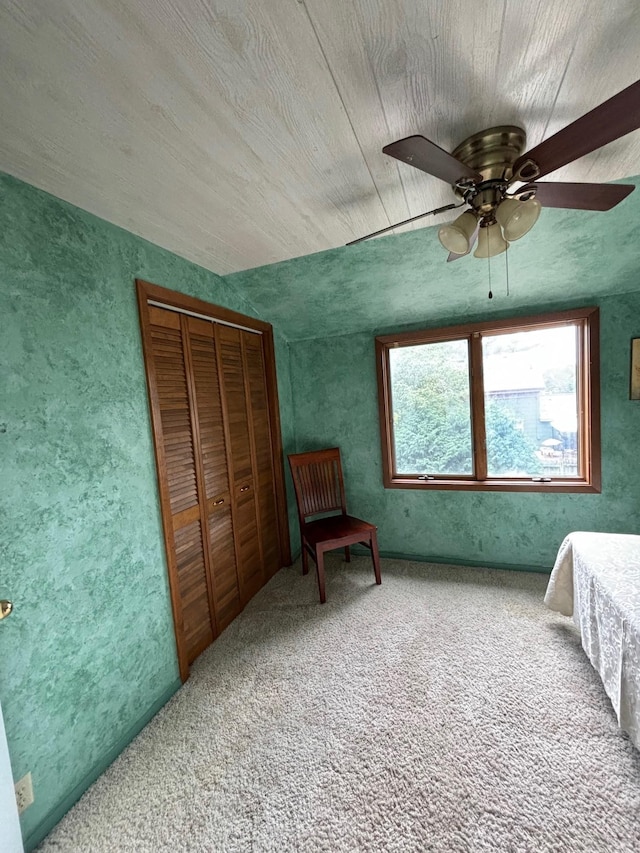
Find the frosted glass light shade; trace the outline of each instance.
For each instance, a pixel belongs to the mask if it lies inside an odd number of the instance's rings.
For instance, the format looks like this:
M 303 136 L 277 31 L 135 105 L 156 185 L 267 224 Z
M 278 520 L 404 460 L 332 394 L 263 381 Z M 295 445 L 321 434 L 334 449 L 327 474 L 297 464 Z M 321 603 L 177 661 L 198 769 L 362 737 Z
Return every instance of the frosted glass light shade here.
M 508 248 L 508 242 L 503 238 L 501 228 L 496 222 L 488 226 L 480 227 L 478 235 L 478 242 L 477 247 L 474 253 L 474 257 L 479 258 L 484 258 L 493 257 L 502 253 Z
M 495 215 L 497 221 L 503 229 L 504 237 L 509 241 L 517 240 L 526 234 L 536 222 L 540 214 L 541 206 L 537 199 L 533 198 L 526 201 L 520 201 L 516 199 L 505 199 L 499 204 Z
M 444 225 L 439 229 L 438 236 L 441 243 L 445 249 L 456 254 L 464 254 L 468 252 L 470 247 L 470 240 L 475 230 L 477 223 L 476 217 L 469 211 L 465 211 L 451 223 Z

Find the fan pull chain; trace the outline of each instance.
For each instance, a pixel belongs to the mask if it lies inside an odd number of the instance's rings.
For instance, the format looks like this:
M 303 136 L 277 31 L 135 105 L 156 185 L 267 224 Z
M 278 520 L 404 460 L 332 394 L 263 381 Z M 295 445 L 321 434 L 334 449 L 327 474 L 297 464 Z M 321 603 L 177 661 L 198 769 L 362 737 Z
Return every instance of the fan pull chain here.
M 491 259 L 489 255 L 488 257 L 488 271 L 489 285 L 489 289 L 488 298 L 491 299 L 493 298 L 491 280 Z
M 509 296 L 510 295 L 509 290 L 509 271 L 508 254 L 509 250 L 508 246 L 505 252 L 506 275 L 507 296 Z

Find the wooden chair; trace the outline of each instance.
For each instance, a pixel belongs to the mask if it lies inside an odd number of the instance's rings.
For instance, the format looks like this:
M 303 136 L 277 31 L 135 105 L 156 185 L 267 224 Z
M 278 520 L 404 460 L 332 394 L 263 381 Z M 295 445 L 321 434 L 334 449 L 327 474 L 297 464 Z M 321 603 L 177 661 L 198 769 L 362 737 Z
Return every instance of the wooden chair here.
M 381 579 L 376 526 L 347 514 L 343 478 L 339 447 L 318 451 L 294 454 L 288 456 L 296 494 L 302 549 L 303 574 L 309 573 L 308 555 L 312 556 L 316 564 L 320 599 L 321 604 L 326 602 L 325 585 L 324 552 L 344 547 L 346 561 L 350 563 L 350 545 L 357 543 L 364 545 L 371 550 L 376 583 L 380 585 Z M 307 522 L 309 517 L 337 511 L 341 513 Z

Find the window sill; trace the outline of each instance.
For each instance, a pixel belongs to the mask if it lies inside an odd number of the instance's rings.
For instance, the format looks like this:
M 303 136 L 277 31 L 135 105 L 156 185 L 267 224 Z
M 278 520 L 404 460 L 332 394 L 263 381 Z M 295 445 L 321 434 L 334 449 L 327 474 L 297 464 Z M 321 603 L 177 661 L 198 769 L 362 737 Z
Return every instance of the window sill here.
M 410 478 L 395 477 L 390 480 L 384 482 L 384 487 L 391 489 L 453 490 L 464 491 L 536 492 L 543 493 L 585 493 L 598 494 L 602 492 L 600 486 L 583 480 L 568 481 L 536 482 L 528 480 L 504 480 L 494 479 L 482 481 L 478 480 L 442 479 L 435 478 L 427 481 Z

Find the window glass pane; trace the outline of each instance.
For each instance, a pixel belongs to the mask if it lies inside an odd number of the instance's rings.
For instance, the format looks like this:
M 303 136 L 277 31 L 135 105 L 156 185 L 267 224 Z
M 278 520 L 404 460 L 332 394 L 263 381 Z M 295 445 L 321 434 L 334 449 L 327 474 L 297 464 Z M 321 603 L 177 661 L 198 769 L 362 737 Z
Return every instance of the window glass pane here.
M 468 475 L 473 474 L 468 351 L 467 339 L 395 348 L 389 351 L 391 381 L 392 412 L 397 474 Z
M 577 372 L 577 325 L 564 325 L 559 327 L 483 337 L 483 360 L 488 477 L 575 477 L 579 475 Z

